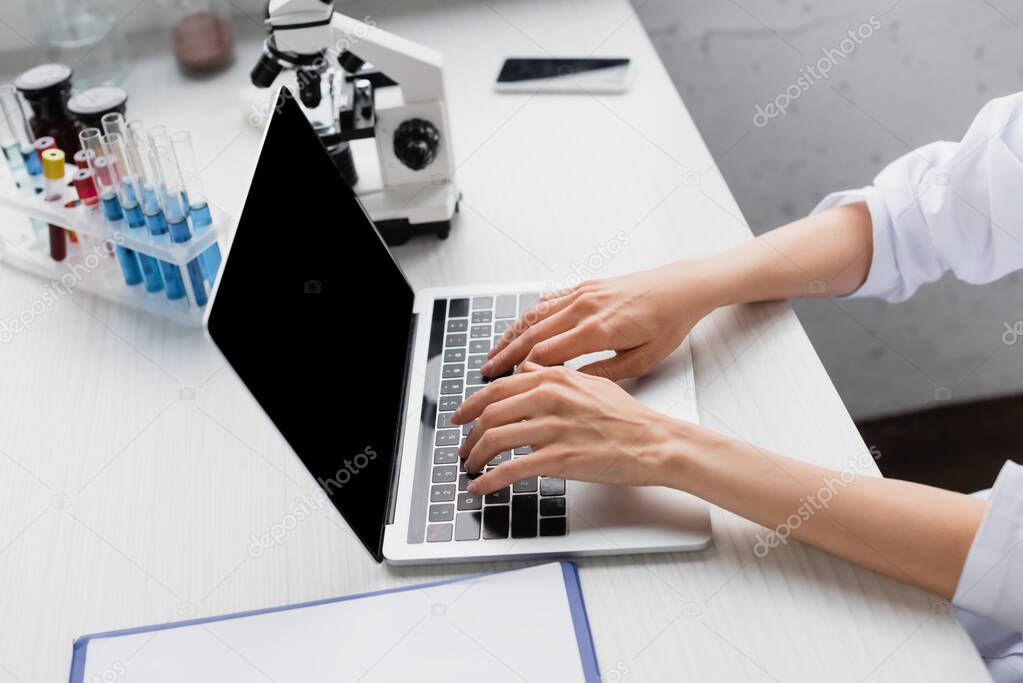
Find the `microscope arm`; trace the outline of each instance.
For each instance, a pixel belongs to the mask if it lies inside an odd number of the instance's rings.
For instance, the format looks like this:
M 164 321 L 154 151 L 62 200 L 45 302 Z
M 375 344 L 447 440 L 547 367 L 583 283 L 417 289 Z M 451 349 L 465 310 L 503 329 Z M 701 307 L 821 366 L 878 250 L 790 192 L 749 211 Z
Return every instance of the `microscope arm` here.
M 444 99 L 444 90 L 442 77 L 442 54 L 420 44 L 336 12 L 331 17 L 330 27 L 335 43 L 339 49 L 346 50 L 372 65 L 398 84 L 406 103 L 410 103 Z

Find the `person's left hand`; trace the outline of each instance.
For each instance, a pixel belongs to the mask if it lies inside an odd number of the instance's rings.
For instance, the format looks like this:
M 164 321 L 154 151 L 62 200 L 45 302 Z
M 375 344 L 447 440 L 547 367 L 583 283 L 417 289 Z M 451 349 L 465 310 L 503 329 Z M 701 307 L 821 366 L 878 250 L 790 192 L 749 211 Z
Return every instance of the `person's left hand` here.
M 460 449 L 460 456 L 467 459 L 466 470 L 472 473 L 478 472 L 499 453 L 525 445 L 532 446 L 532 454 L 505 462 L 470 483 L 469 491 L 475 494 L 490 493 L 520 480 L 539 475 L 604 483 L 632 485 L 664 484 L 662 468 L 681 423 L 647 408 L 612 381 L 561 367 L 546 368 L 526 361 L 515 375 L 496 380 L 463 402 L 451 418 L 454 425 L 476 421 Z

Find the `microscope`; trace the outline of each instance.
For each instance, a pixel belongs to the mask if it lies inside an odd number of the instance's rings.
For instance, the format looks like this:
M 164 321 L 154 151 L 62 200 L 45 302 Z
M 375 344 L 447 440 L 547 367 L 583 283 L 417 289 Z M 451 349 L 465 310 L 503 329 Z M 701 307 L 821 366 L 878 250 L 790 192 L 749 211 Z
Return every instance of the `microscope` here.
M 400 244 L 417 234 L 433 234 L 446 239 L 461 196 L 454 183 L 454 161 L 444 99 L 441 53 L 334 11 L 333 0 L 269 0 L 264 16 L 268 34 L 260 59 L 250 74 L 254 86 L 268 89 L 283 71 L 294 71 L 300 103 L 343 178 L 355 191 L 387 244 Z M 352 141 L 375 138 L 376 164 L 360 165 L 364 177 L 360 178 L 354 159 Z M 372 149 L 363 146 L 359 151 L 368 157 Z

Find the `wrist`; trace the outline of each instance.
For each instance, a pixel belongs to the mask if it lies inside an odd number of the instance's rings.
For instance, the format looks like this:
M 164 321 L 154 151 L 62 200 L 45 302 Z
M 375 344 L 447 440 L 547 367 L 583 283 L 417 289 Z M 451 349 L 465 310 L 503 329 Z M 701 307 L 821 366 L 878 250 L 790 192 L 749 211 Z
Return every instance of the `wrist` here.
M 712 312 L 717 308 L 735 303 L 733 292 L 735 288 L 730 271 L 716 256 L 701 259 L 687 260 L 673 265 L 672 290 L 677 300 L 676 304 L 684 309 L 695 310 L 701 318 Z
M 654 484 L 661 485 L 692 493 L 702 465 L 717 449 L 722 448 L 727 438 L 693 423 L 680 420 L 661 418 L 656 429 L 659 437 L 655 439 L 656 450 L 652 457 L 653 467 L 652 479 Z

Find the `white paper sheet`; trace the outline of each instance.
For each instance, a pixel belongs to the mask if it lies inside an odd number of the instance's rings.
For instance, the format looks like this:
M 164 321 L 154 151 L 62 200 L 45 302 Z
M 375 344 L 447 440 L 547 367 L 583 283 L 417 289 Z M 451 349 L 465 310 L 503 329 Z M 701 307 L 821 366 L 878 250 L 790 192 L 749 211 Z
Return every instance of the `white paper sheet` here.
M 560 563 L 552 563 L 443 585 L 206 623 L 112 637 L 95 637 L 88 642 L 83 681 L 107 680 L 113 671 L 119 683 L 170 681 L 197 683 L 233 681 L 272 681 L 276 683 L 328 681 L 379 682 L 485 680 L 489 683 L 532 681 L 584 681 L 584 675 Z

